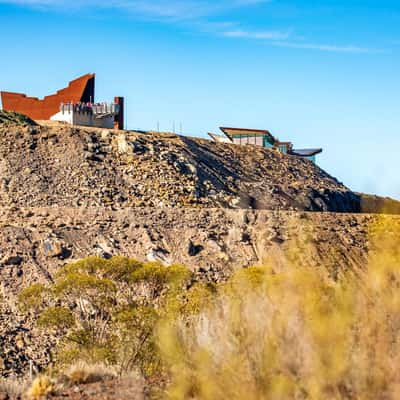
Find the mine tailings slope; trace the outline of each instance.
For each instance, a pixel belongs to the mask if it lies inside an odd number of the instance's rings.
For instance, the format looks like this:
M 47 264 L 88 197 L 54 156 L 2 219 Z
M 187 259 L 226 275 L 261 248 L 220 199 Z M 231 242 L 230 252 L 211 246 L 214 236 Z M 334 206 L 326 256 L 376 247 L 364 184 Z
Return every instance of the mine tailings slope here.
M 145 261 L 157 261 L 166 266 L 176 263 L 184 265 L 193 271 L 197 280 L 216 282 L 225 281 L 234 270 L 254 265 L 276 265 L 283 268 L 289 262 L 292 248 L 305 266 L 324 269 L 330 278 L 335 279 L 349 271 L 357 273 L 366 265 L 369 248 L 369 229 L 380 221 L 377 215 L 359 213 L 363 196 L 354 193 L 311 162 L 272 150 L 249 146 L 235 146 L 169 134 L 116 131 L 73 127 L 48 123 L 40 125 L 20 115 L 0 112 L 0 286 L 2 298 L 0 317 L 0 376 L 25 373 L 31 360 L 38 369 L 48 364 L 55 338 L 37 331 L 29 318 L 19 313 L 16 299 L 20 290 L 35 282 L 50 283 L 58 269 L 67 263 L 94 255 L 106 258 L 121 255 Z M 384 217 L 388 226 L 396 231 L 400 223 L 399 217 Z M 374 205 L 382 205 L 382 199 L 369 198 L 369 210 L 374 212 Z M 328 211 L 309 213 L 305 211 Z
M 188 206 L 193 207 L 346 212 L 360 212 L 360 197 L 310 161 L 297 157 L 282 154 L 275 150 L 252 146 L 241 146 L 214 143 L 209 141 L 168 134 L 113 131 L 57 125 L 52 126 L 18 125 L 0 124 L 0 206 L 16 205 L 25 207 L 70 206 L 111 206 L 115 208 L 136 207 L 175 207 Z

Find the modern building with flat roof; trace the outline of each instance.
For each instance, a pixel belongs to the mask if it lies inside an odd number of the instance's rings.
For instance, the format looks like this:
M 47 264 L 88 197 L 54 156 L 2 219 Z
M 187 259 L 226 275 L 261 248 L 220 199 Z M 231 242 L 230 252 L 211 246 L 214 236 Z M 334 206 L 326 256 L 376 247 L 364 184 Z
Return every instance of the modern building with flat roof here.
M 266 148 L 274 148 L 285 154 L 306 158 L 316 163 L 316 156 L 324 151 L 320 148 L 310 149 L 294 149 L 292 142 L 283 142 L 272 135 L 270 131 L 266 130 L 241 128 L 222 127 L 220 128 L 224 135 L 224 136 L 209 133 L 209 135 L 214 141 L 222 143 L 230 143 L 240 145 L 251 145 L 260 146 Z

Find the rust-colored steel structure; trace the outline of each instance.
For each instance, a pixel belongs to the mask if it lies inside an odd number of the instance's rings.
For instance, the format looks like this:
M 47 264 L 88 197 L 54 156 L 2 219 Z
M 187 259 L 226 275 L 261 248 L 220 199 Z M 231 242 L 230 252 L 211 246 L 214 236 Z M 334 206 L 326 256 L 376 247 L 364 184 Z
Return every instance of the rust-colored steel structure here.
M 74 103 L 81 102 L 94 102 L 95 80 L 95 74 L 88 74 L 71 81 L 66 88 L 60 90 L 55 94 L 47 96 L 42 100 L 34 97 L 28 97 L 24 94 L 8 92 L 1 92 L 2 105 L 4 110 L 18 112 L 28 116 L 35 120 L 48 120 L 59 111 L 61 103 L 65 103 L 70 102 Z
M 115 97 L 114 99 L 114 103 L 119 105 L 119 113 L 115 116 L 114 125 L 114 129 L 124 130 L 124 98 L 122 97 Z
M 28 97 L 24 94 L 20 93 L 6 92 L 0 92 L 1 96 L 2 104 L 4 110 L 17 112 L 26 115 L 34 120 L 50 120 L 51 117 L 59 112 L 61 103 L 93 103 L 95 98 L 95 74 L 87 74 L 70 82 L 66 88 L 59 90 L 54 94 L 45 97 L 41 100 L 34 97 Z M 124 129 L 124 97 L 115 97 L 115 103 L 119 104 L 119 113 L 115 118 L 114 125 L 115 129 Z

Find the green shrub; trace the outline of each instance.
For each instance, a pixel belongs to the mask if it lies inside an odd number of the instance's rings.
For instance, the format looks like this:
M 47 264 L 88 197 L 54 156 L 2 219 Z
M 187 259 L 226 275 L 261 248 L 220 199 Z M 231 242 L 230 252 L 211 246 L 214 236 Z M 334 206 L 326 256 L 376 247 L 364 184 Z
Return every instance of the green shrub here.
M 154 335 L 156 324 L 166 312 L 167 305 L 177 293 L 177 289 L 185 287 L 191 276 L 190 272 L 185 268 L 180 266 L 165 267 L 157 263 L 143 263 L 123 257 L 117 257 L 107 260 L 95 256 L 67 265 L 58 272 L 54 283 L 47 286 L 33 285 L 22 292 L 20 296 L 21 308 L 36 315 L 38 326 L 43 329 L 56 329 L 62 339 L 56 355 L 59 365 L 71 364 L 80 360 L 92 363 L 107 363 L 116 366 L 121 373 L 137 368 L 144 374 L 154 373 L 159 367 L 159 360 Z
M 21 291 L 19 298 L 19 305 L 21 309 L 26 312 L 33 310 L 38 310 L 43 303 L 45 297 L 48 293 L 46 287 L 40 284 L 35 284 Z
M 39 327 L 45 328 L 54 327 L 60 330 L 70 329 L 74 326 L 75 322 L 74 317 L 72 313 L 69 309 L 65 307 L 56 306 L 54 307 L 49 307 L 44 310 L 39 317 L 37 322 Z

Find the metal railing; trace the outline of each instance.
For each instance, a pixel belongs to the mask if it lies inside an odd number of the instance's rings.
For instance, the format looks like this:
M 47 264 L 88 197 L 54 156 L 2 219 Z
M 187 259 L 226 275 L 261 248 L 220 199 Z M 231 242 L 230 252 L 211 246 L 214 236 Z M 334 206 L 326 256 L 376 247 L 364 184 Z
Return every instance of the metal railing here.
M 96 116 L 99 115 L 118 115 L 120 107 L 119 104 L 113 103 L 108 103 L 102 102 L 104 103 L 60 103 L 60 112 L 65 113 L 71 113 L 71 112 L 92 114 Z

